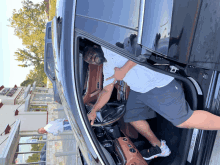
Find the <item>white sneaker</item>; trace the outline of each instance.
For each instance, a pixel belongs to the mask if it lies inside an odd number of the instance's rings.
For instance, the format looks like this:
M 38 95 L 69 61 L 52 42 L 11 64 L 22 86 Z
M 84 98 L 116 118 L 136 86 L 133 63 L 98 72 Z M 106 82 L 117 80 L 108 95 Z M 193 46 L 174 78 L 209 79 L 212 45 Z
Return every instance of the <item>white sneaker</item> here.
M 149 149 L 142 150 L 141 152 L 140 152 L 145 160 L 149 160 L 159 157 L 166 157 L 170 155 L 171 153 L 171 152 L 167 145 L 166 146 L 166 142 L 165 140 L 161 140 L 161 147 L 157 146 L 153 146 Z

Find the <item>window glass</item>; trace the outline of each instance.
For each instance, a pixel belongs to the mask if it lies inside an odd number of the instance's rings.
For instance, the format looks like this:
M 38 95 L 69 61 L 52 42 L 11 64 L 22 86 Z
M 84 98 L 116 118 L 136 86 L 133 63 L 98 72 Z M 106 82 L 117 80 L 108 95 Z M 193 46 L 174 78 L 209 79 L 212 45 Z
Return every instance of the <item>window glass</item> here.
M 48 29 L 48 39 L 52 39 L 51 28 L 50 26 Z
M 106 21 L 126 26 L 133 28 L 137 28 L 138 26 L 139 8 L 140 4 L 140 0 L 98 0 L 94 1 L 88 0 L 79 0 L 81 1 L 77 1 L 76 14 L 87 16 L 94 18 L 100 19 Z

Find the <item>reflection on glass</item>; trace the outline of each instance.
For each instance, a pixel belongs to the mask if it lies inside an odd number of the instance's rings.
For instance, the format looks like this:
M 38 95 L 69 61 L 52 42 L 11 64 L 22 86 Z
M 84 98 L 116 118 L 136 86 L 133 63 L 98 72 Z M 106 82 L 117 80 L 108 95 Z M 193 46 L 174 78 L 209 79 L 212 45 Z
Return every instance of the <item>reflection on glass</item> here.
M 175 44 L 175 45 L 179 45 L 179 40 L 180 42 L 183 32 L 183 27 L 182 29 L 179 36 L 175 38 L 176 37 L 171 37 L 169 41 L 169 50 L 171 46 Z
M 156 51 L 166 55 L 168 47 L 170 34 L 171 27 L 172 13 L 173 0 L 149 0 L 144 2 L 146 7 L 144 13 L 144 14 L 143 34 L 142 35 L 142 45 L 153 51 L 157 50 Z

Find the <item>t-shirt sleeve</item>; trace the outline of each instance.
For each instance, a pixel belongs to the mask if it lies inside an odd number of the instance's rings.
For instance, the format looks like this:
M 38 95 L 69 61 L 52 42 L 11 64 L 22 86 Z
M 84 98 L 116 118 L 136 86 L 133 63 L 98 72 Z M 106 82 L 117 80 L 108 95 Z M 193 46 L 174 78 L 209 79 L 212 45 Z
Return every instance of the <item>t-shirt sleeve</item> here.
M 103 63 L 103 73 L 104 77 L 103 88 L 108 85 L 114 82 L 114 78 L 107 80 L 106 79 L 114 75 L 114 70 L 115 66 L 112 60 L 112 53 L 105 48 L 102 48 L 104 53 L 104 55 L 107 60 L 107 62 Z
M 103 73 L 104 77 L 103 88 L 108 85 L 114 82 L 114 78 L 107 80 L 106 79 L 112 76 L 113 76 L 114 72 L 113 73 L 109 71 L 104 67 L 103 68 Z M 105 69 L 104 70 L 104 68 L 105 68 Z
M 51 123 L 51 122 L 47 124 L 44 128 L 46 131 L 50 133 L 50 127 L 52 126 Z

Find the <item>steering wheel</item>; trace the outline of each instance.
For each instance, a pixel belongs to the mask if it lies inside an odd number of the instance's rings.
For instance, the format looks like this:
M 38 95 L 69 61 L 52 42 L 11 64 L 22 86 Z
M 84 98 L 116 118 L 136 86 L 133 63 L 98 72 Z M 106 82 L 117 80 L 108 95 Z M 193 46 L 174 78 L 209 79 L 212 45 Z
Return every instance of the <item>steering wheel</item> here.
M 106 126 L 114 123 L 120 119 L 125 113 L 126 109 L 125 108 L 125 103 L 121 103 L 111 102 L 112 103 L 107 103 L 100 111 L 96 112 L 97 116 L 94 122 L 93 126 L 95 127 Z

